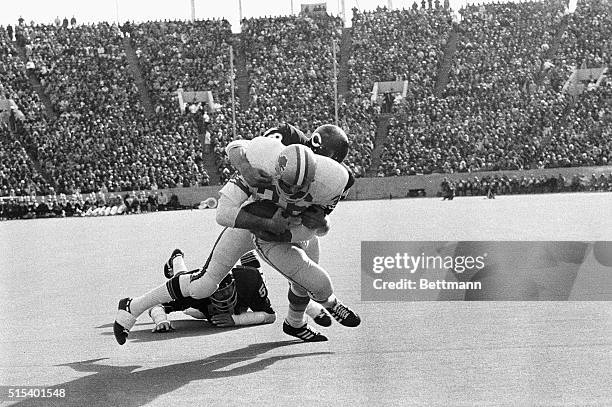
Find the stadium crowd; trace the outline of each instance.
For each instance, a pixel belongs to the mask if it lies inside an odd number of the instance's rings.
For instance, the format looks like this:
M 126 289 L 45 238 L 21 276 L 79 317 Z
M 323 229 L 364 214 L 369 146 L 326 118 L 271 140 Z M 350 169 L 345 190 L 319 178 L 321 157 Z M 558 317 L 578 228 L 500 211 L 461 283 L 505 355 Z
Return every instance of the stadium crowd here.
M 168 196 L 162 191 L 130 191 L 124 195 L 112 193 L 108 194 L 102 192 L 85 194 L 76 193 L 68 195 L 62 193 L 58 195 L 54 193 L 47 196 L 37 197 L 33 195 L 17 196 L 13 195 L 0 200 L 0 220 L 27 219 L 61 217 L 87 217 L 138 214 L 161 211 L 185 209 L 175 194 Z
M 15 103 L 0 129 L 0 189 L 1 196 L 63 193 L 120 192 L 206 185 L 228 179 L 233 172 L 223 149 L 233 138 L 230 100 L 229 45 L 234 45 L 235 57 L 245 57 L 249 100 L 239 100 L 236 113 L 236 135 L 248 139 L 285 120 L 309 133 L 320 124 L 334 121 L 332 39 L 340 63 L 348 64 L 348 92 L 339 98 L 339 118 L 351 141 L 346 163 L 357 177 L 366 175 L 373 162 L 378 121 L 383 112 L 392 117 L 375 175 L 382 176 L 606 165 L 612 160 L 612 80 L 589 84 L 588 91 L 573 97 L 562 89 L 573 68 L 611 66 L 609 40 L 612 36 L 612 5 L 604 0 L 581 1 L 574 13 L 566 14 L 566 1 L 548 0 L 537 2 L 505 3 L 469 6 L 461 10 L 461 22 L 452 22 L 451 11 L 439 5 L 401 10 L 353 11 L 352 47 L 348 61 L 340 61 L 341 19 L 324 15 L 243 19 L 239 43 L 226 20 L 148 22 L 140 24 L 78 24 L 67 19 L 47 25 L 21 22 L 13 27 L 0 27 L 0 99 L 11 99 Z M 407 80 L 409 84 L 405 99 L 394 95 L 392 106 L 382 109 L 380 100 L 372 101 L 370 92 L 375 81 Z M 217 109 L 209 112 L 205 103 L 188 103 L 182 111 L 174 98 L 177 90 L 212 90 Z M 153 104 L 149 111 L 138 89 L 126 51 L 127 41 L 134 50 Z M 436 85 L 449 38 L 455 33 L 458 46 L 449 68 L 448 83 L 437 92 Z M 39 82 L 50 103 L 46 105 L 31 85 Z M 206 163 L 218 172 L 211 177 L 206 170 Z
M 563 6 L 559 1 L 545 2 L 509 3 L 467 7 L 462 13 L 464 18 L 458 26 L 459 36 L 455 60 L 449 74 L 449 82 L 441 97 L 409 98 L 401 105 L 398 119 L 391 127 L 378 170 L 378 176 L 410 175 L 437 172 L 469 172 L 485 170 L 547 168 L 572 166 L 607 165 L 611 157 L 609 138 L 612 129 L 609 81 L 574 99 L 562 91 L 559 86 L 552 86 L 550 77 L 542 84 L 543 71 L 551 65 L 546 59 L 557 28 L 563 19 Z M 562 79 L 564 83 L 569 74 L 565 74 Z
M 6 105 L 6 110 L 0 114 L 0 196 L 6 196 L 10 194 L 26 195 L 32 191 L 43 193 L 49 193 L 49 184 L 40 173 L 24 146 L 14 134 L 23 132 L 23 124 L 25 120 L 44 120 L 45 116 L 44 107 L 40 101 L 38 94 L 34 91 L 29 82 L 26 71 L 26 65 L 18 55 L 17 49 L 11 40 L 13 36 L 12 29 L 10 34 L 4 30 L 0 30 L 0 100 L 11 101 L 10 107 Z
M 455 196 L 485 196 L 490 194 L 495 195 L 527 194 L 542 193 L 577 192 L 607 192 L 612 191 L 612 172 L 606 176 L 603 172 L 598 176 L 594 173 L 589 177 L 581 173 L 576 173 L 570 177 L 566 177 L 561 174 L 553 176 L 527 174 L 519 176 L 514 175 L 510 177 L 506 175 L 487 175 L 462 178 L 454 180 L 445 179 L 441 184 L 439 195 L 444 196 L 449 190 L 453 190 Z
M 379 8 L 374 11 L 361 12 L 354 8 L 352 22 L 353 48 L 350 60 L 350 82 L 352 92 L 358 96 L 365 95 L 368 99 L 375 81 L 386 81 L 407 80 L 409 84 L 409 98 L 422 98 L 432 94 L 436 79 L 436 75 L 444 54 L 444 50 L 451 28 L 451 15 L 448 9 L 394 10 L 390 11 L 385 8 Z
M 55 25 L 31 25 L 17 28 L 25 45 L 26 56 L 58 115 L 58 119 L 51 121 L 37 116 L 25 121 L 21 139 L 32 153 L 34 159 L 40 162 L 42 170 L 56 182 L 59 191 L 67 193 L 97 191 L 103 188 L 113 191 L 125 191 L 135 189 L 168 188 L 179 186 L 208 185 L 209 176 L 201 166 L 202 154 L 195 127 L 181 116 L 169 115 L 152 119 L 147 118 L 138 96 L 138 90 L 129 71 L 119 29 L 114 25 L 101 23 L 93 25 L 81 25 L 69 28 Z

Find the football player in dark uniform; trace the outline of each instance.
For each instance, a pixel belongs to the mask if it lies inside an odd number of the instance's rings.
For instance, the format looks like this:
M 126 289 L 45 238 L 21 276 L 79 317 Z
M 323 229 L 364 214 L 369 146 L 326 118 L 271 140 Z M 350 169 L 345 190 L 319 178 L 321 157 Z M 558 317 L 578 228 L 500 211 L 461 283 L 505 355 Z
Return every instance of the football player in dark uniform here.
M 348 138 L 343 130 L 339 127 L 331 124 L 327 124 L 320 126 L 308 138 L 301 130 L 290 124 L 284 123 L 279 126 L 268 130 L 264 134 L 265 137 L 270 137 L 277 138 L 285 145 L 298 144 L 302 144 L 312 149 L 317 154 L 329 157 L 341 163 L 347 155 L 349 146 Z
M 167 317 L 169 313 L 182 311 L 186 314 L 198 319 L 203 319 L 219 327 L 241 326 L 273 323 L 276 319 L 276 315 L 271 305 L 263 276 L 260 270 L 260 263 L 253 252 L 249 252 L 241 257 L 240 261 L 221 282 L 218 289 L 210 297 L 199 299 L 188 297 L 158 305 L 149 309 L 149 313 L 155 324 L 152 332 L 165 332 L 175 330 Z M 176 275 L 198 273 L 199 269 L 187 271 L 184 261 L 184 255 L 180 249 L 175 249 L 170 258 L 164 266 L 164 275 L 169 279 Z M 331 325 L 331 318 L 314 304 L 307 312 L 317 324 L 325 326 Z

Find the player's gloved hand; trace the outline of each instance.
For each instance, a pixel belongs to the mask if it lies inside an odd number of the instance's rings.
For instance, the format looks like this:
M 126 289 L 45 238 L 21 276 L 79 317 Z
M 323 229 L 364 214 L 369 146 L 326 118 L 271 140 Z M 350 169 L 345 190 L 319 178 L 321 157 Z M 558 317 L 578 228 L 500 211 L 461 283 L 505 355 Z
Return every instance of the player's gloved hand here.
M 282 213 L 282 209 L 279 208 L 275 213 L 272 218 L 268 219 L 266 226 L 267 231 L 280 235 L 290 228 L 292 224 L 296 220 L 291 217 L 285 217 Z
M 235 322 L 231 314 L 227 313 L 223 313 L 225 314 L 217 314 L 212 316 L 211 321 L 215 326 L 220 327 L 230 327 L 235 325 Z
M 301 218 L 301 223 L 306 227 L 310 229 L 316 230 L 323 227 L 327 225 L 326 216 L 324 210 L 320 205 L 314 205 L 309 207 L 302 213 Z
M 171 323 L 171 322 L 166 320 L 158 323 L 156 325 L 152 330 L 153 333 L 155 333 L 170 332 L 175 330 Z
M 288 219 L 290 228 L 301 225 L 302 224 L 302 220 L 301 217 L 297 216 L 289 216 Z
M 246 158 L 240 163 L 238 170 L 245 180 L 250 186 L 257 187 L 269 186 L 272 182 L 272 178 L 263 171 L 259 169 L 252 167 Z

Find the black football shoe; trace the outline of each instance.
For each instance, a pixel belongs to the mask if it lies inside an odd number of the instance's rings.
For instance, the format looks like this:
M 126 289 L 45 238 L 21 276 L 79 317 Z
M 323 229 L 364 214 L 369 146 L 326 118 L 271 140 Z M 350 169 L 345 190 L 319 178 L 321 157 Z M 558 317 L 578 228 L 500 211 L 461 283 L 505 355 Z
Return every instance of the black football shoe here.
M 328 313 L 323 309 L 322 309 L 320 313 L 312 319 L 318 325 L 325 327 L 329 327 L 332 323 L 332 319 Z
M 341 324 L 348 327 L 356 327 L 361 324 L 361 319 L 358 314 L 357 314 L 338 300 L 335 305 L 326 309 L 333 318 Z
M 296 328 L 291 326 L 285 321 L 283 324 L 283 332 L 289 335 L 300 339 L 305 342 L 319 342 L 328 341 L 328 338 L 320 333 L 311 329 L 306 323 L 302 327 Z
M 164 273 L 165 277 L 169 279 L 173 277 L 174 275 L 173 264 L 173 260 L 177 257 L 182 256 L 180 257 L 184 257 L 184 253 L 179 249 L 177 247 L 172 253 L 170 257 L 166 263 L 164 265 Z
M 131 298 L 124 298 L 119 301 L 118 307 L 118 311 L 113 325 L 113 331 L 116 341 L 121 345 L 125 344 L 128 336 L 129 331 L 135 324 L 137 318 L 129 312 L 129 305 L 131 301 Z

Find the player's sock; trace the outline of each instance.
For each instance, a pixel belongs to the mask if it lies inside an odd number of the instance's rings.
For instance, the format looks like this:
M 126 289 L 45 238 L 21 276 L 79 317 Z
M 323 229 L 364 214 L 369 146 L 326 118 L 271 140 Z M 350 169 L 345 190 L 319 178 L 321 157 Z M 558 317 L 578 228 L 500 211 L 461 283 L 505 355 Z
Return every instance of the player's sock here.
M 249 251 L 240 258 L 240 262 L 242 266 L 258 268 L 260 268 L 261 265 L 259 261 L 255 255 L 255 251 Z
M 289 307 L 286 319 L 285 320 L 291 327 L 298 328 L 304 326 L 305 322 L 305 311 L 308 304 L 310 300 L 309 297 L 302 297 L 298 296 L 289 289 L 288 295 L 289 303 Z
M 184 257 L 182 256 L 176 256 L 173 260 L 173 269 L 175 273 L 184 272 L 188 271 L 184 261 Z
M 178 276 L 172 278 L 165 283 L 153 289 L 141 296 L 133 298 L 130 304 L 130 313 L 136 316 L 138 316 L 150 308 L 156 305 L 172 301 L 174 299 L 169 290 L 176 288 L 178 282 L 178 278 L 183 276 Z M 186 276 L 188 281 L 189 276 Z

